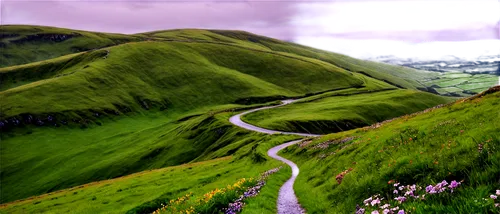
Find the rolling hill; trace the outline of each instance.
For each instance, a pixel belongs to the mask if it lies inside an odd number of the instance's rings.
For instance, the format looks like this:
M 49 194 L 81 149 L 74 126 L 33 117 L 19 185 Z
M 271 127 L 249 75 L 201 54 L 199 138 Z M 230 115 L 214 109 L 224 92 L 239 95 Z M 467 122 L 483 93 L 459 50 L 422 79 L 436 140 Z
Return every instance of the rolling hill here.
M 266 163 L 249 173 L 255 175 L 276 163 L 265 158 L 265 154 L 256 148 L 268 145 L 269 138 L 231 126 L 227 121 L 231 112 L 275 103 L 281 99 L 306 97 L 313 99 L 341 92 L 369 93 L 388 89 L 397 93 L 419 93 L 416 98 L 427 104 L 403 109 L 397 115 L 421 110 L 435 104 L 448 102 L 429 93 L 415 91 L 424 88 L 418 81 L 432 74 L 411 69 L 364 61 L 240 31 L 201 30 L 193 29 L 152 32 L 134 35 L 116 35 L 37 26 L 1 26 L 10 33 L 1 39 L 9 55 L 1 65 L 18 65 L 0 68 L 0 97 L 2 101 L 0 118 L 1 144 L 0 153 L 1 203 L 12 201 L 76 186 L 91 182 L 109 179 L 147 170 L 214 159 L 237 154 L 244 160 L 256 165 Z M 73 32 L 80 35 L 65 38 Z M 13 42 L 24 38 L 25 42 L 19 43 Z M 35 41 L 25 38 L 43 38 Z M 41 34 L 50 36 L 32 36 Z
M 118 34 L 102 33 L 90 32 L 52 27 L 38 26 L 6 25 L 0 25 L 0 46 L 2 49 L 0 56 L 0 67 L 5 67 L 49 59 L 73 53 L 91 50 L 133 41 L 140 41 L 146 39 L 139 36 Z
M 451 99 L 434 95 L 430 95 L 422 92 L 407 90 L 390 90 L 377 92 L 345 95 L 346 94 L 336 95 L 311 101 L 293 104 L 277 109 L 270 109 L 250 114 L 245 115 L 243 119 L 247 122 L 261 127 L 276 130 L 295 132 L 322 134 L 345 131 L 366 126 L 406 114 L 415 112 L 444 103 L 450 102 Z

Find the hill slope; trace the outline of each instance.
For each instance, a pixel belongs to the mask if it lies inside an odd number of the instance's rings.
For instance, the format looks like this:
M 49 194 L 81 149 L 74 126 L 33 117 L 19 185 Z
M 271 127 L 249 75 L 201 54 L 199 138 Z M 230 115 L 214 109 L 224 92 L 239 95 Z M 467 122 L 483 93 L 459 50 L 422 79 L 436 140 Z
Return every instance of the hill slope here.
M 101 50 L 89 51 L 40 62 L 0 69 L 1 90 L 5 90 L 0 95 L 6 102 L 0 120 L 28 114 L 53 114 L 72 111 L 105 111 L 136 110 L 146 102 L 164 108 L 171 102 L 175 104 L 175 96 L 183 98 L 181 102 L 198 104 L 205 100 L 186 101 L 183 93 L 177 93 L 178 85 L 201 85 L 205 81 L 219 83 L 218 90 L 209 90 L 198 98 L 210 98 L 215 94 L 233 90 L 248 91 L 244 94 L 232 95 L 225 99 L 220 98 L 217 102 L 228 103 L 240 103 L 244 100 L 258 100 L 265 101 L 277 96 L 295 96 L 352 87 L 364 87 L 358 77 L 354 77 L 347 66 L 363 66 L 362 71 L 354 69 L 358 73 L 369 75 L 399 87 L 415 89 L 420 85 L 413 80 L 430 74 L 414 71 L 410 72 L 398 67 L 362 61 L 342 56 L 243 32 L 195 30 L 176 30 L 141 34 L 134 36 L 154 38 L 154 42 L 131 43 Z M 26 102 L 21 107 L 18 102 L 23 99 L 33 99 L 35 94 L 42 90 L 50 92 L 52 98 L 42 99 L 36 105 L 51 106 L 43 110 Z M 195 72 L 209 74 L 205 71 L 217 71 L 208 79 L 200 80 Z M 120 93 L 108 94 L 110 88 L 128 88 Z M 5 26 L 13 29 L 30 27 L 26 26 Z M 70 96 L 75 90 L 83 96 Z M 187 89 L 184 93 L 203 91 Z M 410 76 L 410 79 L 403 79 L 398 76 Z M 250 99 L 255 97 L 270 97 L 263 99 Z M 158 77 L 162 80 L 150 79 L 151 76 Z M 251 87 L 260 88 L 258 93 L 254 88 L 248 92 Z M 46 31 L 55 30 L 51 28 L 42 28 Z M 109 98 L 109 101 L 102 101 L 102 97 Z M 118 74 L 121 79 L 113 80 Z M 146 91 L 137 91 L 138 87 Z M 94 104 L 88 104 L 90 98 Z M 162 91 L 170 91 L 168 95 Z M 377 76 L 376 72 L 384 74 Z M 230 81 L 220 81 L 226 78 Z
M 387 203 L 394 207 L 417 213 L 495 213 L 499 210 L 493 206 L 493 200 L 488 197 L 500 188 L 498 179 L 500 174 L 500 114 L 497 110 L 500 104 L 500 87 L 498 86 L 475 97 L 458 101 L 453 104 L 400 118 L 361 129 L 329 135 L 313 141 L 307 141 L 286 152 L 286 157 L 298 162 L 301 172 L 297 180 L 296 191 L 301 203 L 309 213 L 353 213 L 356 209 L 356 205 L 362 206 L 368 213 L 377 208 L 363 205 L 364 200 L 377 194 L 384 198 L 380 205 Z M 426 193 L 425 200 L 414 199 L 409 195 L 404 195 L 407 202 L 399 204 L 394 198 L 403 196 L 406 190 L 395 192 L 394 184 L 409 185 L 415 184 L 425 189 L 416 190 L 425 193 L 427 185 L 434 185 L 444 180 L 450 182 L 454 180 L 461 182 L 460 186 L 451 193 L 448 188 L 444 193 L 436 194 Z
M 288 105 L 278 109 L 269 109 L 245 115 L 243 118 L 246 122 L 265 128 L 291 132 L 300 132 L 322 134 L 344 131 L 369 125 L 406 114 L 415 112 L 451 101 L 450 99 L 423 92 L 408 90 L 391 90 L 370 93 L 354 94 L 349 95 L 341 94 L 307 102 Z
M 23 64 L 38 61 L 49 59 L 73 53 L 110 46 L 127 42 L 144 40 L 140 36 L 91 32 L 51 27 L 39 26 L 0 25 L 0 48 L 2 48 L 0 55 L 0 67 L 4 67 Z

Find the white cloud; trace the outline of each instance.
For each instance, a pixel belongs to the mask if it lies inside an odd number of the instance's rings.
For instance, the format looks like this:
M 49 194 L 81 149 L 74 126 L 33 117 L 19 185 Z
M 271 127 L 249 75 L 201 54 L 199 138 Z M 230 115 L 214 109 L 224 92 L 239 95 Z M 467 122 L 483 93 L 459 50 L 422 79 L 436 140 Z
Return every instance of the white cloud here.
M 299 12 L 292 21 L 297 27 L 297 33 L 307 34 L 312 35 L 316 33 L 338 33 L 355 32 L 378 31 L 409 31 L 432 30 L 455 29 L 467 28 L 480 26 L 495 25 L 500 19 L 500 5 L 499 1 L 493 0 L 436 0 L 432 1 L 426 0 L 394 1 L 389 1 L 353 1 L 302 3 L 297 5 Z M 304 32 L 302 29 L 308 29 Z

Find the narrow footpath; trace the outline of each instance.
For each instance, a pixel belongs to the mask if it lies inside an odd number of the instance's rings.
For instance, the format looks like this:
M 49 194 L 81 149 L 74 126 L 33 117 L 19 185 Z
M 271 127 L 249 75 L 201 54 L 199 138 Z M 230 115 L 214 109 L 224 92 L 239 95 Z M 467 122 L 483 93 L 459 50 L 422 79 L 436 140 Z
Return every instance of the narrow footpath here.
M 294 140 L 274 147 L 268 150 L 268 156 L 275 159 L 283 162 L 288 165 L 292 168 L 292 175 L 290 179 L 285 182 L 280 189 L 278 197 L 277 206 L 278 214 L 300 214 L 305 213 L 304 209 L 300 205 L 296 196 L 293 187 L 294 183 L 299 173 L 299 169 L 295 163 L 276 154 L 279 152 L 279 151 L 289 146 L 299 143 L 302 140 Z M 266 109 L 276 108 L 282 106 L 289 104 L 294 102 L 296 100 L 284 100 L 281 105 L 271 106 L 254 109 L 232 116 L 229 120 L 231 123 L 242 128 L 253 131 L 268 134 L 282 134 L 297 135 L 307 137 L 316 137 L 321 135 L 319 135 L 304 133 L 284 132 L 280 131 L 266 129 L 259 127 L 246 123 L 241 120 L 241 116 L 250 113 Z

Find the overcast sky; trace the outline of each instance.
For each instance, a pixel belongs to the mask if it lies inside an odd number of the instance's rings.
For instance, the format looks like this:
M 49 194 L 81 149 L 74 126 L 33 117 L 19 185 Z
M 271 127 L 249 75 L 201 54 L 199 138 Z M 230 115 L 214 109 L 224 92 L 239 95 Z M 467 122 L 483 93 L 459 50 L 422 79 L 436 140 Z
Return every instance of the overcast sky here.
M 274 0 L 244 1 L 208 1 L 200 0 L 170 1 L 166 0 L 158 1 L 88 0 L 84 1 L 76 0 L 55 1 L 47 0 L 1 0 L 0 24 L 22 24 L 45 25 L 95 31 L 131 33 L 178 28 L 196 28 L 237 29 L 286 40 L 360 57 L 366 57 L 391 54 L 408 57 L 437 57 L 441 55 L 463 55 L 500 54 L 500 0 L 347 0 L 303 1 L 299 0 L 285 1 Z

